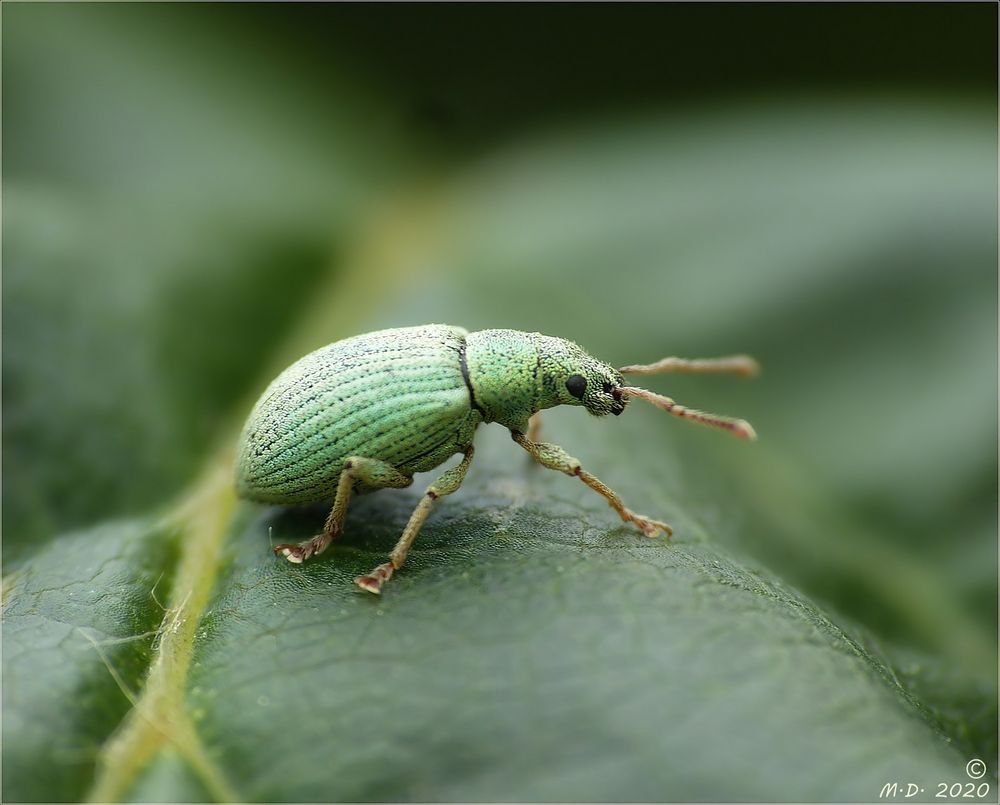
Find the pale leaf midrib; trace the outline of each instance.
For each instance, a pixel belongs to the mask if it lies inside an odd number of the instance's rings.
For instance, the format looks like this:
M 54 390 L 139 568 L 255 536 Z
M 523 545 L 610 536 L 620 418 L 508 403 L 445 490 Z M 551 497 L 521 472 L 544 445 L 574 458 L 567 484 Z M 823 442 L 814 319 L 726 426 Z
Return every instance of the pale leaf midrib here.
M 234 802 L 242 799 L 203 745 L 185 701 L 186 683 L 193 656 L 198 626 L 211 598 L 220 567 L 221 550 L 236 502 L 232 480 L 232 449 L 238 427 L 236 423 L 192 490 L 167 517 L 179 529 L 180 558 L 154 659 L 138 700 L 100 751 L 94 783 L 86 799 L 93 802 L 115 802 L 125 796 L 160 749 L 168 742 L 183 756 L 213 798 L 221 802 Z M 349 335 L 378 300 L 369 292 L 372 287 L 392 288 L 406 264 L 399 254 L 413 255 L 426 248 L 436 233 L 437 206 L 421 194 L 414 194 L 387 208 L 366 227 L 344 274 L 334 274 L 315 296 L 316 302 L 302 312 L 301 324 L 277 353 L 281 357 L 296 356 L 336 337 Z M 233 420 L 240 423 L 254 400 L 243 400 Z
M 190 667 L 196 629 L 209 600 L 217 573 L 220 549 L 235 500 L 231 487 L 229 453 L 225 450 L 209 467 L 192 496 L 180 506 L 176 516 L 181 524 L 182 547 L 180 564 L 172 589 L 168 608 L 165 614 L 158 648 L 141 695 L 116 732 L 103 747 L 94 784 L 88 796 L 89 801 L 118 801 L 164 742 L 169 740 L 194 768 L 212 796 L 222 801 L 235 801 L 239 798 L 223 773 L 208 762 L 184 702 L 185 681 Z

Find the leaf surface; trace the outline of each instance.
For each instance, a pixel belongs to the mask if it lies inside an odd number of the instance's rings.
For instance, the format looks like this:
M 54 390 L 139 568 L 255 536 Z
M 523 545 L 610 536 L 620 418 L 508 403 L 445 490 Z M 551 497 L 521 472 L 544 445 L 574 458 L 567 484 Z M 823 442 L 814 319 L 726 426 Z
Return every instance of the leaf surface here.
M 35 461 L 4 501 L 43 490 L 5 519 L 3 799 L 157 801 L 874 800 L 887 782 L 956 782 L 971 754 L 996 757 L 996 676 L 995 601 L 995 121 L 990 108 L 898 103 L 873 97 L 739 106 L 678 117 L 646 115 L 530 136 L 372 214 L 352 247 L 324 264 L 319 223 L 256 229 L 263 216 L 223 196 L 237 229 L 208 232 L 206 243 L 244 245 L 221 253 L 202 320 L 225 313 L 208 358 L 197 355 L 204 334 L 166 314 L 198 288 L 175 254 L 141 295 L 100 296 L 87 314 L 97 352 L 66 364 L 77 371 L 133 330 L 145 340 L 150 309 L 168 325 L 160 362 L 139 351 L 145 376 L 184 382 L 150 397 L 120 440 L 74 447 L 62 468 L 53 461 L 57 445 L 90 422 L 86 382 L 41 408 L 29 402 L 50 387 L 41 369 L 73 339 L 50 341 L 28 316 L 13 317 L 17 388 L 8 447 Z M 543 430 L 623 496 L 630 507 L 673 524 L 674 541 L 644 539 L 576 480 L 535 467 L 498 426 L 482 428 L 466 485 L 436 506 L 406 564 L 379 599 L 356 590 L 350 580 L 385 560 L 431 473 L 408 489 L 361 497 L 351 507 L 345 536 L 320 558 L 298 568 L 271 557 L 268 543 L 308 538 L 322 525 L 324 507 L 266 508 L 234 501 L 229 474 L 234 433 L 272 368 L 321 344 L 364 330 L 434 321 L 536 330 L 571 338 L 616 366 L 675 355 L 752 352 L 766 369 L 753 384 L 720 378 L 655 378 L 649 386 L 686 404 L 750 418 L 762 439 L 752 446 L 679 423 L 637 401 L 621 419 L 595 420 L 576 409 L 549 412 Z M 4 302 L 57 305 L 55 290 L 38 285 L 33 266 L 56 271 L 78 248 L 99 266 L 89 211 L 77 205 L 57 220 L 13 201 L 20 224 Z M 111 373 L 123 394 L 95 400 L 110 422 L 133 403 L 134 372 Z M 153 478 L 124 470 L 151 438 L 168 469 Z M 47 510 L 70 487 L 79 501 L 50 521 Z M 62 243 L 45 237 L 51 222 L 73 220 Z M 240 272 L 259 241 L 273 255 Z M 188 426 L 202 402 L 215 412 L 207 424 Z M 290 287 L 284 270 L 297 254 L 303 267 Z M 130 251 L 112 242 L 114 260 Z

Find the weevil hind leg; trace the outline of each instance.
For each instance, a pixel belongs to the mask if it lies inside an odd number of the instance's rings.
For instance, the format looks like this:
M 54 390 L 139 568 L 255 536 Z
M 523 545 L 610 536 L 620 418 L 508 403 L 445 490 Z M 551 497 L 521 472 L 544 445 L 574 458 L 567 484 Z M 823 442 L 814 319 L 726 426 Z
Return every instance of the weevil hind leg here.
M 589 487 L 603 496 L 619 515 L 623 521 L 635 524 L 647 537 L 652 537 L 662 531 L 668 537 L 672 535 L 672 528 L 665 523 L 636 513 L 626 507 L 619 495 L 590 473 L 583 469 L 579 461 L 557 445 L 549 443 L 535 442 L 519 432 L 511 431 L 512 439 L 523 448 L 542 466 L 562 472 L 568 475 L 578 477 Z
M 342 471 L 339 478 L 333 506 L 325 522 L 323 531 L 310 539 L 299 543 L 281 544 L 272 549 L 276 555 L 283 556 L 293 563 L 300 564 L 311 557 L 325 551 L 334 538 L 341 533 L 355 485 L 359 482 L 368 488 L 402 488 L 410 485 L 413 481 L 412 476 L 405 475 L 384 461 L 357 456 L 352 456 L 345 460 Z
M 443 473 L 436 481 L 429 486 L 411 516 L 400 538 L 390 555 L 389 561 L 378 566 L 368 574 L 356 578 L 355 583 L 364 590 L 376 594 L 380 594 L 382 587 L 391 577 L 394 571 L 399 569 L 405 561 L 409 549 L 437 499 L 453 493 L 461 486 L 474 454 L 473 446 L 469 446 L 464 452 L 464 457 L 459 464 Z

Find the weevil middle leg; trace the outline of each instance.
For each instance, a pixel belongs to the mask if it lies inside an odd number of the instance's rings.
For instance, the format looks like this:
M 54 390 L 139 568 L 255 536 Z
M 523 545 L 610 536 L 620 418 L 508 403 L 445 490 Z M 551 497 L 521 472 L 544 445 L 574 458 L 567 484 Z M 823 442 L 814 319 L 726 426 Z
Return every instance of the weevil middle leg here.
M 284 555 L 290 562 L 301 563 L 313 555 L 322 553 L 342 530 L 348 507 L 355 483 L 359 481 L 372 488 L 403 488 L 412 484 L 413 478 L 403 474 L 384 461 L 357 456 L 352 456 L 345 460 L 339 479 L 333 506 L 325 522 L 324 529 L 319 535 L 297 544 L 280 544 L 273 549 L 276 555 Z
M 436 500 L 454 492 L 459 488 L 471 463 L 474 451 L 471 445 L 464 452 L 464 457 L 459 464 L 443 473 L 434 483 L 430 485 L 409 519 L 402 535 L 391 553 L 389 562 L 381 564 L 368 574 L 356 578 L 355 583 L 363 589 L 379 595 L 382 587 L 391 577 L 393 572 L 401 567 L 405 560 L 409 549 Z
M 625 522 L 631 522 L 643 531 L 646 536 L 653 537 L 658 531 L 662 531 L 669 537 L 672 533 L 671 527 L 665 523 L 637 514 L 626 507 L 619 495 L 590 473 L 583 469 L 579 461 L 570 455 L 561 447 L 555 444 L 532 441 L 523 434 L 516 431 L 511 431 L 512 439 L 523 448 L 542 466 L 562 472 L 568 475 L 578 477 L 589 487 L 603 496 Z

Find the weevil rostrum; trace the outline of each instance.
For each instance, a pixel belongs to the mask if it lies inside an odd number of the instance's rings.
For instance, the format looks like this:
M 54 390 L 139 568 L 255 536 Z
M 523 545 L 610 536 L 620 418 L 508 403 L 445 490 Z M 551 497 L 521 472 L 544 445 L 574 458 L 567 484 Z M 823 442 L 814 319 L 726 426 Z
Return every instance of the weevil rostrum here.
M 676 372 L 755 375 L 758 365 L 747 356 L 694 360 L 667 358 L 652 364 L 614 368 L 597 360 L 571 340 L 502 328 L 471 332 L 455 326 L 428 325 L 378 331 L 341 340 L 304 356 L 277 377 L 258 400 L 243 429 L 236 466 L 236 488 L 242 498 L 274 504 L 294 504 L 334 499 L 322 533 L 302 543 L 277 545 L 274 552 L 297 564 L 325 550 L 342 531 L 351 495 L 383 489 L 410 486 L 414 473 L 431 470 L 459 452 L 464 458 L 427 487 L 388 560 L 354 582 L 376 595 L 401 564 L 436 500 L 459 489 L 473 458 L 473 437 L 479 424 L 495 422 L 509 429 L 512 438 L 542 466 L 574 476 L 602 496 L 624 521 L 634 524 L 647 536 L 672 533 L 669 525 L 628 510 L 619 496 L 557 445 L 536 441 L 537 412 L 559 405 L 583 406 L 592 416 L 621 415 L 632 397 L 654 404 L 672 415 L 728 431 L 741 439 L 756 438 L 748 422 L 686 408 L 671 399 L 625 383 L 622 375 Z

